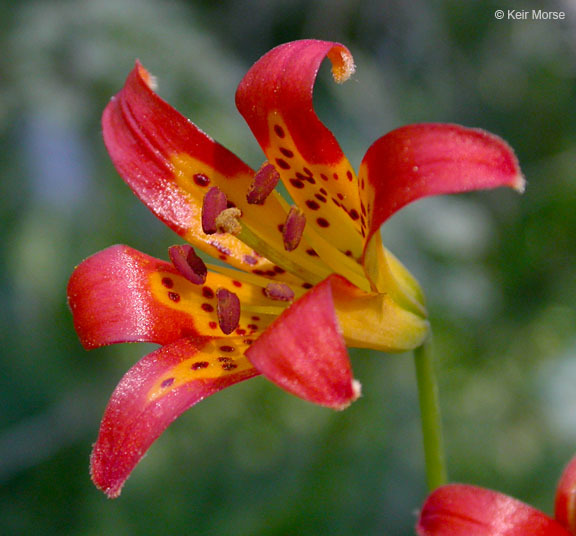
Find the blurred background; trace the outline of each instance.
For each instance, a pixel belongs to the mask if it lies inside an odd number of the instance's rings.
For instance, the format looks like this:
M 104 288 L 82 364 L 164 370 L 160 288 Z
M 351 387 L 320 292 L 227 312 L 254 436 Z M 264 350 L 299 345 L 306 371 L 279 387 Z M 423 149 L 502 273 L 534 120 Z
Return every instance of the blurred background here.
M 576 7 L 574 2 L 342 0 L 56 0 L 0 2 L 0 300 L 0 522 L 2 534 L 81 535 L 412 535 L 417 510 L 426 494 L 412 356 L 351 351 L 356 376 L 363 384 L 364 396 L 347 411 L 336 413 L 298 401 L 260 378 L 241 384 L 201 403 L 175 422 L 153 447 L 128 482 L 120 499 L 109 501 L 91 485 L 88 472 L 89 455 L 107 399 L 124 372 L 152 347 L 127 345 L 85 352 L 77 340 L 66 303 L 66 283 L 76 263 L 113 243 L 124 243 L 165 259 L 168 246 L 180 241 L 141 205 L 115 172 L 101 141 L 100 114 L 111 96 L 119 90 L 136 57 L 159 79 L 159 93 L 202 128 L 255 167 L 264 159 L 233 103 L 236 86 L 250 65 L 270 48 L 285 41 L 308 37 L 342 41 L 352 50 L 358 69 L 352 80 L 336 87 L 323 67 L 316 89 L 317 108 L 356 167 L 372 141 L 401 124 L 426 121 L 454 122 L 485 128 L 505 138 L 516 150 L 529 185 L 524 195 L 501 191 L 425 200 L 406 209 L 383 228 L 385 242 L 419 278 L 427 292 L 435 339 L 451 479 L 500 489 L 551 513 L 556 480 L 576 448 L 576 106 Z M 564 10 L 566 21 L 495 20 L 495 9 Z

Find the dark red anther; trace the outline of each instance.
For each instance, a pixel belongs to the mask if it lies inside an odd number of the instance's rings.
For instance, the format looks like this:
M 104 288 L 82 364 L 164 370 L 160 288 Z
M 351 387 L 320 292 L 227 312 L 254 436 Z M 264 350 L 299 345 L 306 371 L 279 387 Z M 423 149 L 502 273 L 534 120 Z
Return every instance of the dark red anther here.
M 241 309 L 240 305 L 240 301 L 237 295 L 223 288 L 219 288 L 216 293 L 217 299 L 217 315 L 220 328 L 224 334 L 230 334 L 238 327 Z
M 264 290 L 265 295 L 269 298 L 273 300 L 282 301 L 292 301 L 294 298 L 294 292 L 287 284 L 274 282 L 268 284 Z
M 216 220 L 220 213 L 227 209 L 228 201 L 225 194 L 217 187 L 211 187 L 203 198 L 202 215 L 202 228 L 205 234 L 214 234 L 218 231 Z
M 266 199 L 275 188 L 280 178 L 280 176 L 275 167 L 267 162 L 265 162 L 256 173 L 254 176 L 247 195 L 247 202 L 250 204 L 263 204 Z
M 305 227 L 306 221 L 304 213 L 296 206 L 292 206 L 287 217 L 283 230 L 283 240 L 286 251 L 292 251 L 298 247 Z
M 196 253 L 192 246 L 188 245 L 177 245 L 169 247 L 168 251 L 171 261 L 181 275 L 191 282 L 198 285 L 203 284 L 206 280 L 207 272 L 207 268 L 204 262 Z

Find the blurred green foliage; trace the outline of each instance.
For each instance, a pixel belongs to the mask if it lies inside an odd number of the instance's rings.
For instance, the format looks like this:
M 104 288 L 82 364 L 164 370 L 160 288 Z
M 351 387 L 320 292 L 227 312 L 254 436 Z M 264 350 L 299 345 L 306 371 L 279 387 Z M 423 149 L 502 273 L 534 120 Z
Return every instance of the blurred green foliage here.
M 451 479 L 497 488 L 550 512 L 556 477 L 576 449 L 576 187 L 574 172 L 576 156 L 576 11 L 571 1 L 528 2 L 317 0 L 202 0 L 41 0 L 0 3 L 0 171 L 1 330 L 0 385 L 0 517 L 3 534 L 132 535 L 136 534 L 259 535 L 412 535 L 415 513 L 425 494 L 415 381 L 410 356 L 383 356 L 370 352 L 352 351 L 355 374 L 363 383 L 364 397 L 343 414 L 313 407 L 282 392 L 261 379 L 246 382 L 201 403 L 170 427 L 131 477 L 121 498 L 111 503 L 89 483 L 88 457 L 108 395 L 127 368 L 151 348 L 141 344 L 86 352 L 78 344 L 64 297 L 72 267 L 92 253 L 114 243 L 124 243 L 161 257 L 177 239 L 136 200 L 114 170 L 100 140 L 99 116 L 108 99 L 119 89 L 137 57 L 160 79 L 160 95 L 255 167 L 263 157 L 234 107 L 235 87 L 251 63 L 277 43 L 307 37 L 338 40 L 349 46 L 357 62 L 357 75 L 343 87 L 335 87 L 324 72 L 317 85 L 317 108 L 356 166 L 371 141 L 400 124 L 425 121 L 457 122 L 494 131 L 515 146 L 529 184 L 524 197 L 503 191 L 427 200 L 406 209 L 382 230 L 387 244 L 419 277 L 428 294 L 435 335 Z M 496 21 L 495 8 L 565 10 L 567 21 Z

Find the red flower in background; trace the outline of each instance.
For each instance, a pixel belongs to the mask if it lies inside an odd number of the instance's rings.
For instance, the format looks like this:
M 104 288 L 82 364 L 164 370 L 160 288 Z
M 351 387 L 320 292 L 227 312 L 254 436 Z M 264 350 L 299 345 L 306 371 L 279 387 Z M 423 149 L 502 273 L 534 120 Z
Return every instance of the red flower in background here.
M 429 496 L 423 506 L 417 526 L 418 536 L 568 536 L 576 534 L 576 456 L 564 470 L 557 488 L 555 503 L 555 520 L 542 512 L 516 499 L 495 491 L 470 485 L 454 484 L 444 486 L 437 489 Z
M 105 413 L 91 459 L 93 481 L 112 498 L 118 495 L 125 480 L 151 444 L 174 419 L 196 402 L 230 385 L 261 374 L 293 394 L 322 405 L 341 410 L 359 396 L 359 384 L 353 379 L 346 346 L 401 352 L 418 347 L 429 333 L 426 312 L 420 286 L 402 264 L 381 245 L 379 226 L 404 205 L 425 196 L 504 186 L 523 189 L 523 179 L 512 150 L 499 138 L 484 131 L 445 124 L 419 124 L 399 128 L 380 138 L 369 148 L 356 175 L 331 132 L 320 122 L 313 109 L 312 96 L 316 75 L 325 56 L 331 60 L 334 79 L 342 83 L 355 71 L 351 53 L 341 44 L 306 39 L 279 46 L 260 59 L 243 78 L 236 95 L 237 105 L 268 159 L 256 172 L 156 96 L 152 76 L 138 63 L 122 88 L 103 113 L 104 141 L 118 171 L 135 193 L 156 215 L 191 245 L 230 265 L 205 265 L 190 246 L 173 246 L 169 251 L 171 262 L 156 259 L 122 245 L 113 246 L 80 263 L 69 280 L 68 296 L 77 332 L 86 349 L 119 342 L 152 342 L 162 345 L 131 368 L 114 391 Z M 295 203 L 291 206 L 273 187 L 281 180 Z

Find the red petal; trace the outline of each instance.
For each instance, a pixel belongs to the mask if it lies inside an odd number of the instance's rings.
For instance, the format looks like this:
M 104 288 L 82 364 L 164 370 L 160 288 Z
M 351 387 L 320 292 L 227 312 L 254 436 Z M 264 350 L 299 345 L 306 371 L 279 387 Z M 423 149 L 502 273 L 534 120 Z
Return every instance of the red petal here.
M 263 288 L 235 280 L 233 273 L 229 276 L 209 271 L 204 285 L 192 284 L 171 264 L 144 254 L 126 246 L 117 245 L 97 253 L 80 264 L 73 273 L 68 286 L 68 297 L 76 329 L 84 346 L 90 348 L 121 342 L 151 342 L 167 344 L 183 337 L 194 336 L 219 337 L 216 292 L 219 287 L 235 293 L 245 306 L 268 306 L 277 304 L 264 295 Z M 248 307 L 246 311 L 241 312 L 237 335 L 244 334 L 253 339 L 265 330 L 274 317 L 268 314 L 259 315 L 259 319 L 256 323 Z
M 573 534 L 576 534 L 576 457 L 574 457 L 564 470 L 558 486 L 555 501 L 555 518 Z
M 375 142 L 366 153 L 360 168 L 360 190 L 364 227 L 369 238 L 379 229 L 380 225 L 398 210 L 410 202 L 428 196 L 507 186 L 522 191 L 524 182 L 517 160 L 511 148 L 500 138 L 485 131 L 448 124 L 431 124 L 409 125 L 392 131 Z
M 257 375 L 256 371 L 241 354 L 245 345 L 230 346 L 232 339 L 225 339 L 226 346 L 220 347 L 213 341 L 208 342 L 204 339 L 181 339 L 146 356 L 127 372 L 115 390 L 104 413 L 98 438 L 94 446 L 91 461 L 91 472 L 94 483 L 111 498 L 118 496 L 125 481 L 150 446 L 181 413 L 203 399 L 229 386 Z
M 335 313 L 332 286 L 340 284 L 341 276 L 333 275 L 317 285 L 280 315 L 248 350 L 245 354 L 256 369 L 270 380 L 291 393 L 311 402 L 336 409 L 344 409 L 359 396 L 359 384 L 353 380 L 348 354 Z
M 336 139 L 314 113 L 312 99 L 313 88 L 317 73 L 322 62 L 328 55 L 336 61 L 341 57 L 352 58 L 348 49 L 339 43 L 313 40 L 301 40 L 278 46 L 261 58 L 244 77 L 237 90 L 236 101 L 239 111 L 245 118 L 257 139 L 263 148 L 269 147 L 271 134 L 268 113 L 276 111 L 280 111 L 303 158 L 312 163 L 333 164 L 339 162 L 344 155 Z
M 558 523 L 540 511 L 522 502 L 501 493 L 474 486 L 455 484 L 439 488 L 430 495 L 423 506 L 417 526 L 418 536 L 568 536 L 568 532 Z
M 259 215 L 254 216 L 255 209 L 244 211 L 245 197 L 254 172 L 231 152 L 216 142 L 154 93 L 149 84 L 150 74 L 138 63 L 127 79 L 124 87 L 108 104 L 102 118 L 104 141 L 117 170 L 139 198 L 163 221 L 185 239 L 215 257 L 246 270 L 270 269 L 270 262 L 258 257 L 255 265 L 244 262 L 247 256 L 253 256 L 253 251 L 231 235 L 205 235 L 201 225 L 201 210 L 203 197 L 210 187 L 217 186 L 224 190 L 232 202 L 242 207 L 248 220 L 266 218 L 269 214 L 259 206 Z M 271 203 L 269 209 L 280 213 L 275 218 L 282 224 L 283 214 L 277 204 Z
M 84 347 L 88 349 L 119 342 L 151 342 L 165 344 L 186 336 L 200 335 L 191 315 L 168 307 L 160 302 L 151 288 L 150 275 L 161 271 L 169 275 L 179 276 L 178 272 L 171 264 L 154 258 L 123 245 L 116 245 L 93 255 L 81 263 L 72 274 L 68 287 L 68 299 L 73 315 L 76 330 Z
M 359 221 L 359 200 L 356 176 L 333 135 L 318 118 L 313 109 L 313 87 L 321 63 L 327 56 L 332 62 L 335 79 L 342 83 L 354 70 L 352 57 L 347 48 L 338 43 L 313 40 L 301 40 L 278 46 L 261 58 L 249 71 L 239 85 L 236 96 L 237 107 L 249 125 L 271 164 L 275 166 L 294 201 L 305 211 L 309 223 L 317 228 L 341 251 L 351 251 L 356 258 L 361 254 L 362 245 Z

